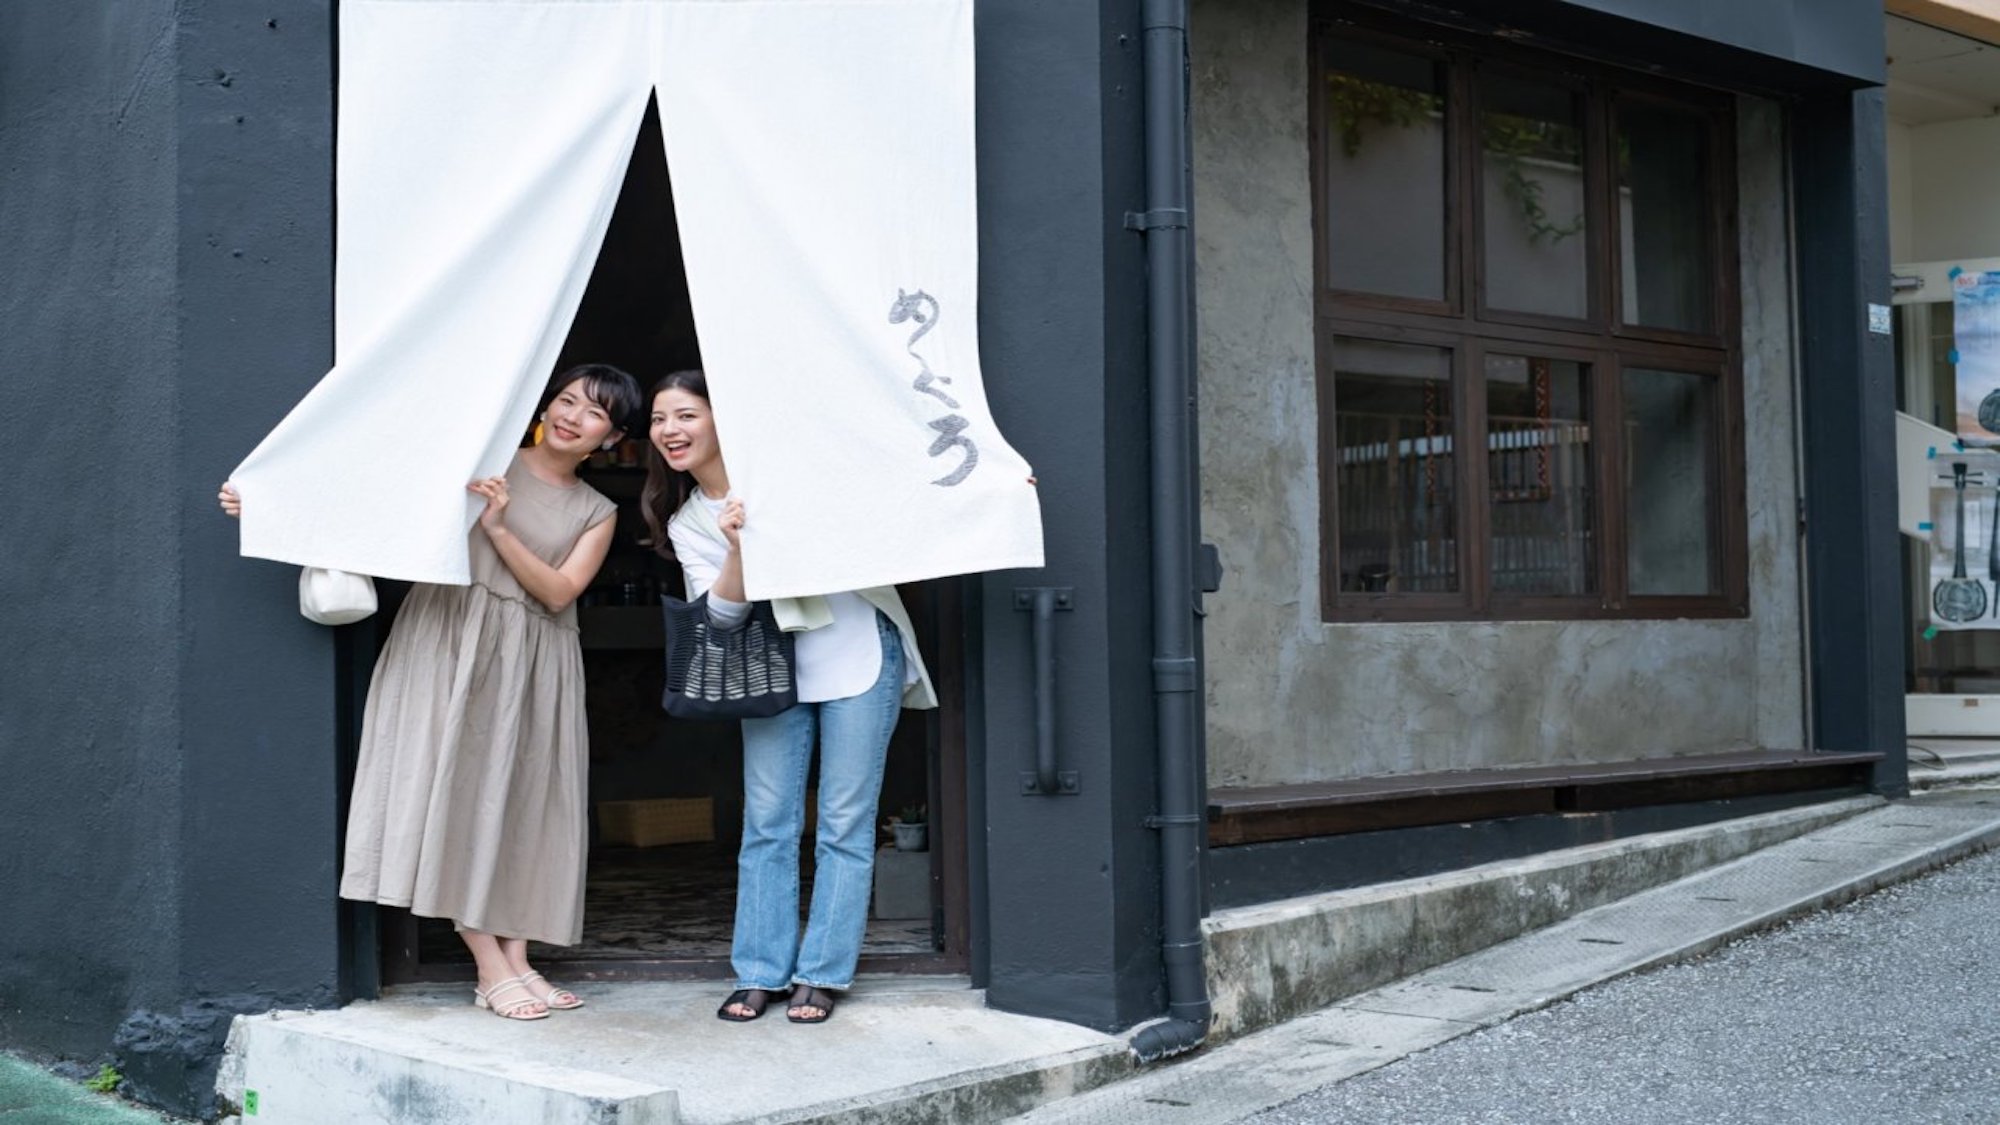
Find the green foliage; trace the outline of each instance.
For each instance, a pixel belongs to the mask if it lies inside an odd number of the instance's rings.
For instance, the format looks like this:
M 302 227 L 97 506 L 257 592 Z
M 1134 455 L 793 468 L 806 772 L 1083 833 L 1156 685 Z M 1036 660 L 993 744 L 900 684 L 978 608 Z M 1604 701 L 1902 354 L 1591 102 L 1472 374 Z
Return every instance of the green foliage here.
M 899 812 L 897 819 L 899 823 L 907 825 L 921 825 L 926 823 L 926 806 L 920 804 L 904 806 Z
M 1503 172 L 1503 191 L 1520 209 L 1532 244 L 1547 238 L 1553 243 L 1583 232 L 1584 216 L 1577 214 L 1569 224 L 1554 224 L 1542 203 L 1543 182 L 1527 174 L 1524 162 L 1531 158 L 1580 167 L 1581 158 L 1576 131 L 1561 124 L 1504 114 L 1486 113 L 1482 122 L 1482 140 L 1487 154 L 1495 159 Z
M 122 1081 L 122 1074 L 114 1067 L 108 1063 L 102 1065 L 96 1075 L 84 1081 L 83 1085 L 91 1091 L 102 1094 L 109 1094 L 114 1092 Z
M 1378 125 L 1407 128 L 1422 121 L 1443 115 L 1444 100 L 1441 95 L 1368 81 L 1351 75 L 1333 72 L 1326 74 L 1329 85 L 1328 105 L 1340 137 L 1344 155 L 1352 159 L 1359 154 L 1365 126 Z
M 1534 159 L 1580 167 L 1582 160 L 1578 131 L 1563 124 L 1491 112 L 1481 114 L 1481 139 L 1485 152 L 1496 161 L 1503 177 L 1502 190 L 1518 207 L 1532 243 L 1548 238 L 1553 244 L 1582 232 L 1586 222 L 1581 213 L 1565 224 L 1553 221 L 1542 201 L 1543 183 L 1528 173 L 1526 161 Z M 1442 95 L 1373 81 L 1337 72 L 1325 74 L 1328 84 L 1326 105 L 1345 157 L 1357 157 L 1367 131 L 1381 128 L 1410 128 L 1428 120 L 1442 123 L 1445 107 Z

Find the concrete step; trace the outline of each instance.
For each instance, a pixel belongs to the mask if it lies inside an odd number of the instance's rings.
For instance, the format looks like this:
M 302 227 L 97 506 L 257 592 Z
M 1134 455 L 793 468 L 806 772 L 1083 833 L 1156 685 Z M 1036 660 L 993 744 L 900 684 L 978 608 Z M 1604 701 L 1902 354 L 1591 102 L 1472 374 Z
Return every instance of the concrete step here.
M 1909 776 L 1909 784 L 1912 793 L 1919 793 L 1972 786 L 1983 786 L 2000 779 L 2000 758 L 1990 762 L 1967 762 L 1926 769 L 1918 767 L 1913 761 Z
M 1924 739 L 1911 739 L 1908 747 L 1909 783 L 1913 792 L 1983 784 L 2000 778 L 2000 741 L 1981 739 Z
M 979 1122 L 1001 1120 L 1132 1075 L 1135 1066 L 1123 1037 L 989 1009 L 964 978 L 864 977 L 825 1028 L 792 1026 L 776 1010 L 751 1024 L 724 1024 L 712 1014 L 727 988 L 718 982 L 573 984 L 589 1006 L 533 1023 L 508 1023 L 470 1007 L 466 988 L 413 988 L 334 1012 L 276 1013 L 238 1019 L 218 1086 L 227 1103 L 245 1108 L 254 1096 L 258 1122 L 588 1125 L 725 1125 L 736 1122 Z M 1884 806 L 1878 798 L 1858 798 L 1493 864 L 1460 872 L 1218 913 L 1206 923 L 1218 1043 L 1562 920 L 1572 915 Z
M 1060 1022 L 992 1011 L 964 977 L 863 977 L 824 1028 L 789 1025 L 778 1007 L 751 1024 L 721 1023 L 713 1012 L 729 988 L 721 982 L 572 983 L 587 1007 L 534 1022 L 507 1022 L 471 1007 L 467 988 L 413 988 L 330 1012 L 282 1012 L 237 1019 L 217 1087 L 225 1102 L 246 1112 L 245 1121 L 306 1125 L 655 1125 L 877 1120 L 906 1106 L 914 1120 L 981 1120 L 1015 1113 L 1124 1075 L 1131 1066 L 1122 1039 Z
M 1618 976 L 1705 953 L 1739 937 L 1810 911 L 1830 907 L 2000 844 L 2000 790 L 1967 790 L 1934 794 L 1882 808 L 1594 910 L 1405 979 L 1351 997 L 1291 1021 L 1013 1119 L 1017 1125 L 1075 1125 L 1132 1121 L 1178 1125 L 1224 1125 L 1466 1034 L 1498 1024 Z

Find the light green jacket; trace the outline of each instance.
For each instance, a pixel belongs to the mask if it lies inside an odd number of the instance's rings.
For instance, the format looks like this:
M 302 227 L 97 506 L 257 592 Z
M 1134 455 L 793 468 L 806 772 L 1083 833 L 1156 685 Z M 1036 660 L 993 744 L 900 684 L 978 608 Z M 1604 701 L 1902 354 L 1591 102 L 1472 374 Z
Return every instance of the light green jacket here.
M 896 625 L 901 640 L 905 662 L 905 687 L 901 706 L 911 709 L 929 709 L 939 706 L 934 688 L 917 646 L 914 627 L 896 588 L 890 585 L 853 591 Z M 780 629 L 789 632 L 807 631 L 829 625 L 833 622 L 832 612 L 823 596 L 771 599 L 773 614 Z M 706 505 L 692 495 L 672 518 L 705 537 L 726 547 L 727 541 Z

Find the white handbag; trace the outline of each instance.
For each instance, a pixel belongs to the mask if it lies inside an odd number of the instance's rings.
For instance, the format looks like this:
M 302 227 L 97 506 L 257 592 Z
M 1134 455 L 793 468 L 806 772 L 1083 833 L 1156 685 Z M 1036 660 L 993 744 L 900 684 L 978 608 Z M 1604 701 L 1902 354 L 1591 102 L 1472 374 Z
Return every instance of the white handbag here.
M 299 586 L 300 612 L 305 618 L 324 625 L 344 625 L 359 621 L 375 613 L 378 607 L 376 592 L 370 577 L 333 569 L 307 567 L 302 570 Z

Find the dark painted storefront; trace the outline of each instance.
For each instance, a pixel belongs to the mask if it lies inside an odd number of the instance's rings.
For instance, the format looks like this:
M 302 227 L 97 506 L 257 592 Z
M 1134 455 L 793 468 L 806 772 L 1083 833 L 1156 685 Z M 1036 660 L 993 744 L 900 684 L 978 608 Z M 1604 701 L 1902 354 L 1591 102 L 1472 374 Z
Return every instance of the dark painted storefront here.
M 214 485 L 330 365 L 335 4 L 322 0 L 246 5 L 197 0 L 99 7 L 53 2 L 0 8 L 0 363 L 19 406 L 5 463 L 10 503 L 0 594 L 9 621 L 0 666 L 0 768 L 9 782 L 0 827 L 0 1046 L 46 1056 L 116 1059 L 140 1097 L 190 1112 L 207 1108 L 215 1060 L 232 1013 L 337 1004 L 371 988 L 369 935 L 335 900 L 344 757 L 355 719 L 357 639 L 297 617 L 294 569 L 237 558 L 233 527 L 213 510 Z M 1126 215 L 1147 208 L 1145 27 L 1174 18 L 1174 3 L 981 0 L 977 9 L 983 356 L 995 418 L 1038 470 L 1048 546 L 1047 568 L 962 581 L 969 969 L 994 1005 L 1116 1030 L 1163 1013 L 1151 553 L 1147 246 Z M 1805 6 L 1784 1 L 1437 2 L 1380 8 L 1785 99 L 1789 107 L 1805 408 L 1815 748 L 1887 750 L 1876 786 L 1901 789 L 1901 701 L 1889 411 L 1894 406 L 1887 338 L 1868 335 L 1862 305 L 1888 301 L 1880 82 L 1881 10 L 1850 0 Z M 1067 588 L 1072 607 L 1056 615 L 1056 742 L 1074 794 L 1024 795 L 1035 721 L 1030 622 L 1017 589 Z

